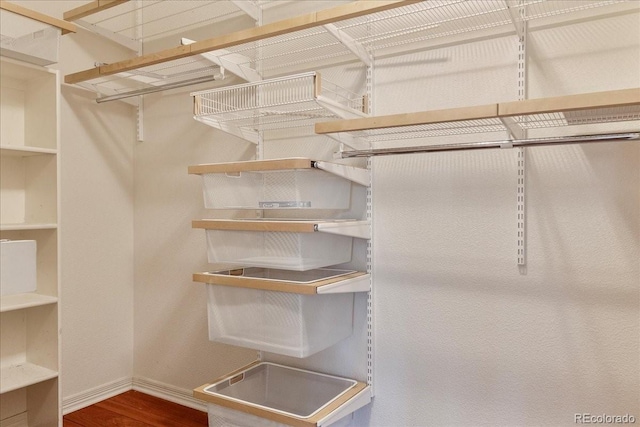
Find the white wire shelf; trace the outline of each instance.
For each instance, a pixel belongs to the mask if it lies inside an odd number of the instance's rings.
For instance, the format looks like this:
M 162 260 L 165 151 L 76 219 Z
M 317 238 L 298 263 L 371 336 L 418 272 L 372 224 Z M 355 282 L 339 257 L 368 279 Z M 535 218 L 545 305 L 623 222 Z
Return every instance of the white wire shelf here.
M 592 125 L 605 125 L 608 133 L 640 130 L 640 88 L 537 99 L 479 106 L 382 116 L 365 119 L 337 121 L 317 124 L 315 128 L 317 134 L 326 134 L 347 144 L 352 140 L 359 141 L 359 145 L 375 148 L 376 144 L 387 141 L 413 140 L 463 135 L 481 135 L 499 132 L 503 135 L 511 134 L 510 139 L 519 139 L 512 136 L 534 129 L 544 129 L 554 133 L 575 135 Z M 342 140 L 345 135 L 349 138 Z
M 43 66 L 56 63 L 58 59 L 58 48 L 60 35 L 70 32 L 75 32 L 75 25 L 57 19 L 9 2 L 3 1 L 0 5 L 0 53 L 3 57 L 7 57 Z
M 235 2 L 227 0 L 196 1 L 190 0 L 120 0 L 103 4 L 96 2 L 75 8 L 64 13 L 64 20 L 73 21 L 90 30 L 97 32 L 102 31 L 117 35 L 122 40 L 129 39 L 134 47 L 138 43 L 150 41 L 214 23 L 246 14 Z M 257 8 L 256 2 L 251 0 L 241 0 L 253 8 Z
M 265 132 L 304 127 L 308 128 L 308 134 L 313 134 L 312 125 L 320 121 L 326 121 L 339 118 L 367 117 L 363 110 L 366 104 L 363 97 L 325 80 L 321 80 L 320 73 L 310 72 L 301 74 L 223 88 L 192 93 L 194 100 L 194 119 L 213 127 L 243 138 L 257 144 L 259 132 Z
M 485 0 L 433 0 L 417 2 L 408 1 L 382 2 L 365 7 L 352 3 L 201 41 L 192 44 L 72 74 L 65 76 L 65 82 L 72 84 L 102 79 L 120 73 L 119 79 L 132 77 L 126 73 L 135 70 L 153 72 L 147 67 L 162 63 L 166 80 L 175 74 L 177 79 L 186 80 L 188 76 L 179 76 L 186 58 L 202 58 L 202 54 L 213 56 L 223 63 L 227 61 L 248 70 L 261 70 L 261 77 L 268 78 L 343 62 L 370 61 L 372 56 L 399 54 L 415 49 L 432 47 L 463 39 L 468 41 L 480 36 L 516 34 L 516 26 L 523 20 L 529 22 L 546 18 L 568 22 L 573 16 L 583 18 L 585 13 L 595 15 L 624 8 L 632 9 L 635 2 L 626 0 L 584 0 L 562 1 L 530 0 L 525 2 Z M 217 71 L 202 69 L 203 74 L 211 75 Z

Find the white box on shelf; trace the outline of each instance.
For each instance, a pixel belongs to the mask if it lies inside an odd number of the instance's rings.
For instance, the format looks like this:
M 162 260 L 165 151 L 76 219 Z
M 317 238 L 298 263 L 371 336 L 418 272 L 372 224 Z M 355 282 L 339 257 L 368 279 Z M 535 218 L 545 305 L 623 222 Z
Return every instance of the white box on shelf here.
M 0 240 L 0 295 L 4 296 L 22 293 L 34 292 L 37 288 L 36 273 L 36 258 L 37 246 L 35 240 Z
M 210 230 L 206 230 L 209 263 L 222 263 L 241 266 L 250 266 L 302 271 L 345 263 L 351 261 L 353 237 L 318 232 L 312 233 L 244 231 L 232 230 Z
M 202 398 L 211 400 L 220 404 L 208 403 L 209 427 L 233 426 L 238 427 L 276 427 L 290 425 L 278 422 L 277 419 L 296 421 L 300 424 L 316 425 L 317 414 L 334 402 L 339 403 L 348 393 L 358 389 L 358 381 L 285 366 L 272 363 L 263 362 L 246 369 L 232 377 L 198 389 L 198 394 Z M 335 427 L 348 425 L 352 417 L 346 416 L 331 425 Z M 246 409 L 255 408 L 260 416 L 227 407 L 230 403 L 236 408 Z M 278 415 L 274 420 L 271 414 Z
M 348 209 L 350 204 L 351 184 L 348 180 L 317 169 L 291 170 L 259 172 L 218 173 L 203 174 L 204 200 L 205 207 L 209 209 L 277 209 L 302 208 L 321 209 Z
M 351 335 L 353 328 L 353 293 L 308 295 L 244 288 L 213 285 L 207 285 L 208 301 L 209 339 L 215 341 L 296 357 L 305 357 L 329 347 Z

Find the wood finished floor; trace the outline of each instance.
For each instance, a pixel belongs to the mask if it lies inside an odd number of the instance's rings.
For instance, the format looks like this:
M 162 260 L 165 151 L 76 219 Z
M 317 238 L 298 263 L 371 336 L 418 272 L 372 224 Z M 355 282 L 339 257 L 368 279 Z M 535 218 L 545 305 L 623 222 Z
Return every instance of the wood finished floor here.
M 63 427 L 102 427 L 106 426 L 123 427 L 197 427 L 208 426 L 207 413 L 193 409 L 161 399 L 136 391 L 128 391 L 117 396 L 63 416 Z

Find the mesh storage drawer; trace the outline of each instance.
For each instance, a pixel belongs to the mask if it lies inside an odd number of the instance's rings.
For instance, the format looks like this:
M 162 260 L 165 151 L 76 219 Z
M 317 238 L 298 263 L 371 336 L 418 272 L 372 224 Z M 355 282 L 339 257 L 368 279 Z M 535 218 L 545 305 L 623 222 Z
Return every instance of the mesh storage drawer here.
M 349 209 L 351 183 L 343 178 L 318 170 L 305 169 L 307 170 L 294 170 L 259 172 L 215 173 L 203 175 L 204 199 L 205 207 L 211 209 L 266 209 L 301 208 L 326 209 Z
M 311 233 L 242 231 L 230 230 L 206 230 L 209 263 L 222 263 L 241 266 L 251 266 L 269 268 L 276 268 L 299 271 L 325 267 L 344 263 L 351 261 L 352 243 L 352 237 L 338 235 L 319 232 Z
M 210 340 L 296 357 L 305 357 L 331 346 L 351 335 L 353 326 L 353 293 L 346 293 L 319 295 L 309 295 L 212 285 L 207 285 L 208 303 L 209 335 Z
M 284 366 L 271 363 L 259 363 L 234 376 L 203 388 L 202 392 L 221 404 L 208 404 L 209 427 L 235 426 L 240 427 L 253 427 L 258 426 L 271 427 L 289 425 L 278 422 L 279 419 L 300 420 L 315 424 L 314 416 L 333 402 L 338 403 L 341 398 L 347 397 L 349 392 L 357 388 L 357 381 Z M 222 406 L 232 402 L 236 408 L 256 408 L 262 417 Z M 347 416 L 330 425 L 337 426 L 347 426 L 352 417 Z M 271 413 L 285 416 L 280 418 L 270 419 Z

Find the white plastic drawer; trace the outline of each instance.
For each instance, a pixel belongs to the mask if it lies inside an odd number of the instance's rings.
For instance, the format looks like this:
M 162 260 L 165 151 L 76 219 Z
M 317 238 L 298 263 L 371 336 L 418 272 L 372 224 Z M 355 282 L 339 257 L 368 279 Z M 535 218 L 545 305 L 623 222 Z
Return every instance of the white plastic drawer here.
M 352 237 L 319 232 L 311 233 L 277 232 L 241 231 L 233 230 L 206 230 L 209 263 L 222 263 L 241 266 L 250 266 L 302 271 L 345 263 L 350 261 L 352 252 Z
M 259 172 L 213 173 L 203 175 L 203 191 L 205 207 L 211 209 L 288 209 L 294 208 L 325 209 L 348 209 L 350 204 L 351 182 L 341 177 L 316 169 L 303 169 L 299 170 L 290 170 Z
M 211 285 L 207 285 L 208 301 L 209 339 L 214 341 L 296 357 L 305 357 L 329 347 L 351 335 L 353 328 L 353 293 L 347 293 L 316 295 L 307 295 L 245 288 Z

